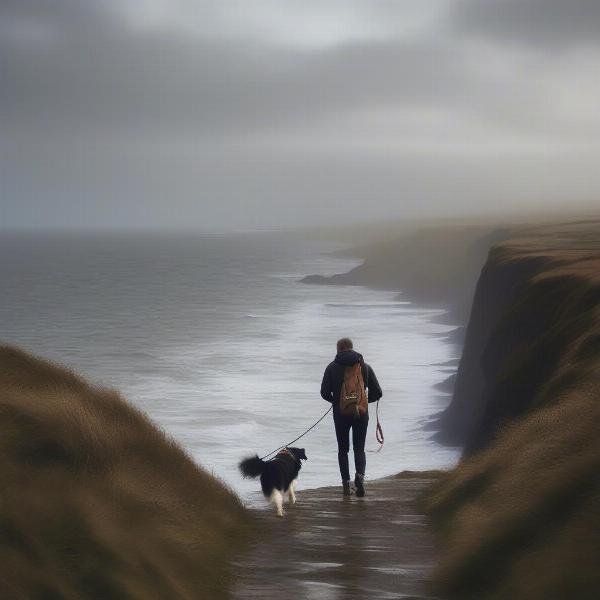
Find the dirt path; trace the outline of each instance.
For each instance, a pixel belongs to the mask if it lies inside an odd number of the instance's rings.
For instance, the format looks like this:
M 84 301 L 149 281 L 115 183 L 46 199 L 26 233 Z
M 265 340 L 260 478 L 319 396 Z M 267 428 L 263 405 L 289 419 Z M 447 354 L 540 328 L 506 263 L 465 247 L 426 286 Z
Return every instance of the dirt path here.
M 260 537 L 236 563 L 238 578 L 232 597 L 236 600 L 279 600 L 284 597 L 288 600 L 346 600 L 370 598 L 380 600 L 403 598 L 435 598 L 427 589 L 428 575 L 436 560 L 432 536 L 423 516 L 415 506 L 415 498 L 433 479 L 401 475 L 369 483 L 366 498 L 343 498 L 341 488 L 325 488 L 298 492 L 298 504 L 287 508 L 284 519 L 275 518 L 273 510 L 254 511 L 259 524 Z

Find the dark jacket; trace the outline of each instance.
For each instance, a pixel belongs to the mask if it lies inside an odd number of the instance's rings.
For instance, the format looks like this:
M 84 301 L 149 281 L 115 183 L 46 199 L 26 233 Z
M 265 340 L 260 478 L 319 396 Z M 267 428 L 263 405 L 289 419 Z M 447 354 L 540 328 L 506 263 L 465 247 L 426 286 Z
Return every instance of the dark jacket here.
M 363 378 L 368 394 L 368 402 L 371 403 L 379 400 L 382 396 L 382 391 L 373 370 L 368 364 L 364 362 L 362 355 L 352 350 L 347 350 L 337 354 L 333 362 L 328 365 L 325 370 L 321 386 L 321 397 L 333 404 L 334 415 L 339 413 L 339 398 L 344 377 L 345 367 L 353 365 L 360 361 Z

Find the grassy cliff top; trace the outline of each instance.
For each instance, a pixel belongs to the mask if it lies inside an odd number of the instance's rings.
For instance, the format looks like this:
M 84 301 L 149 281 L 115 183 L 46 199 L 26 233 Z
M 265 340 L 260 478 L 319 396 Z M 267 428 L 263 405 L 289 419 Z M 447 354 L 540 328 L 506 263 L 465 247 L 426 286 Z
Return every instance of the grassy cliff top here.
M 223 598 L 227 595 L 228 572 L 223 565 L 240 540 L 240 527 L 245 521 L 244 512 L 237 498 L 196 464 L 144 415 L 125 402 L 116 392 L 93 387 L 69 371 L 10 347 L 0 347 L 0 486 L 3 492 L 0 507 L 0 557 L 3 567 L 0 577 L 0 596 L 10 598 Z
M 493 248 L 485 269 L 485 284 L 475 301 L 484 304 L 503 294 L 496 281 L 509 285 L 511 273 L 521 278 L 514 296 L 509 295 L 483 348 L 484 387 L 480 400 L 485 406 L 478 428 L 485 428 L 486 448 L 469 456 L 433 488 L 425 503 L 442 531 L 444 553 L 436 576 L 440 588 L 451 597 L 504 598 L 593 598 L 600 587 L 600 573 L 596 564 L 600 551 L 600 311 L 600 221 L 591 221 L 520 230 Z M 526 262 L 532 268 L 511 270 Z

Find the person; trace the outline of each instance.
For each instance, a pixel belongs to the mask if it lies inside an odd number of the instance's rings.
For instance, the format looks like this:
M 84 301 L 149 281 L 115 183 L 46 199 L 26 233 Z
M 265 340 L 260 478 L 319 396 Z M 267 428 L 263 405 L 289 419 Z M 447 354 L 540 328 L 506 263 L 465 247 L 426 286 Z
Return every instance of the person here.
M 373 369 L 365 362 L 361 354 L 353 350 L 352 340 L 348 338 L 343 338 L 337 341 L 337 353 L 335 359 L 326 367 L 321 384 L 321 395 L 323 399 L 333 404 L 333 416 L 338 448 L 338 460 L 344 495 L 350 495 L 350 479 L 348 455 L 350 430 L 352 430 L 352 439 L 355 468 L 355 482 L 356 495 L 360 497 L 365 496 L 364 480 L 366 465 L 365 442 L 369 419 L 368 412 L 361 416 L 347 416 L 340 413 L 340 394 L 346 368 L 360 362 L 363 379 L 367 393 L 368 403 L 378 401 L 382 396 L 382 391 Z

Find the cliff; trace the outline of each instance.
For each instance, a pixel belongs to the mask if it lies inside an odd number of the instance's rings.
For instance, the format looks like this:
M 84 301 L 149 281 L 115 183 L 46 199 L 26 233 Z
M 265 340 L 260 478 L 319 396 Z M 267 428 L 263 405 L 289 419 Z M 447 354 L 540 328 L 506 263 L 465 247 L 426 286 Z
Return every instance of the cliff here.
M 229 578 L 226 562 L 240 543 L 246 516 L 237 498 L 198 466 L 171 440 L 114 392 L 93 387 L 69 371 L 10 347 L 0 347 L 0 557 L 2 564 L 0 591 L 1 598 L 147 598 L 227 598 Z
M 600 223 L 587 222 L 514 230 L 510 238 L 493 246 L 478 281 L 451 404 L 440 418 L 441 438 L 449 443 L 465 446 L 467 454 L 486 447 L 504 425 L 532 408 L 553 401 L 558 389 L 568 386 L 571 380 L 580 381 L 583 367 L 590 361 L 587 352 L 598 346 L 597 312 L 600 301 Z
M 600 269 L 600 220 L 519 230 L 492 248 L 478 283 L 452 402 L 441 421 L 446 439 L 466 445 L 465 458 L 428 495 L 425 505 L 440 527 L 443 553 L 435 578 L 442 593 L 455 598 L 593 598 L 600 587 L 600 573 L 595 565 L 600 552 Z

